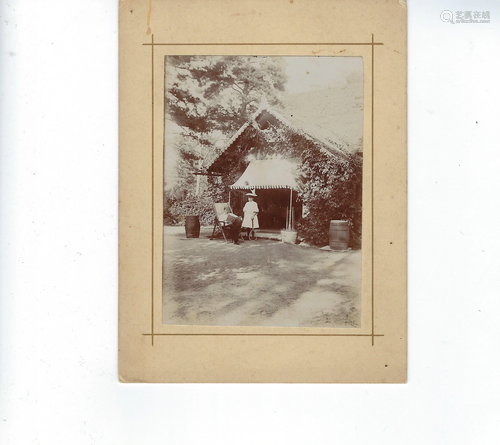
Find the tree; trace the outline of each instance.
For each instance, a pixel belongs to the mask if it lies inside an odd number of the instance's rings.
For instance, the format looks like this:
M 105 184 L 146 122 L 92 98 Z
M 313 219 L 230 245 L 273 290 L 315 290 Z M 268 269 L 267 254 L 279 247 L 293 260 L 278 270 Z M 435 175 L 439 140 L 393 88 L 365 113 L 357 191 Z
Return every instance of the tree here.
M 165 97 L 166 115 L 166 131 L 175 127 L 179 129 L 180 137 L 183 141 L 178 143 L 180 159 L 189 163 L 193 170 L 199 169 L 204 159 L 216 149 L 217 144 L 231 136 L 249 117 L 258 107 L 263 96 L 272 105 L 280 105 L 286 82 L 285 66 L 282 58 L 258 56 L 168 56 L 166 63 L 166 93 Z

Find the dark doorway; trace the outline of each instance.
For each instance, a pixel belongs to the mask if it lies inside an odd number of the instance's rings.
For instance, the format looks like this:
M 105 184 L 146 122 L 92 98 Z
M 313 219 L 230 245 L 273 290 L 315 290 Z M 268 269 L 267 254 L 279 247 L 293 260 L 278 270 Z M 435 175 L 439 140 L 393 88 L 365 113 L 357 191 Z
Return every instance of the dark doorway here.
M 286 228 L 286 212 L 290 205 L 290 189 L 256 189 L 257 198 L 255 200 L 259 207 L 259 216 L 258 214 L 259 224 L 261 229 L 279 230 Z M 243 213 L 242 209 L 247 200 L 246 194 L 248 190 L 231 190 L 231 206 L 234 212 L 239 215 Z M 297 222 L 302 214 L 302 204 L 295 191 L 293 191 L 292 200 L 292 206 L 294 209 L 294 221 Z

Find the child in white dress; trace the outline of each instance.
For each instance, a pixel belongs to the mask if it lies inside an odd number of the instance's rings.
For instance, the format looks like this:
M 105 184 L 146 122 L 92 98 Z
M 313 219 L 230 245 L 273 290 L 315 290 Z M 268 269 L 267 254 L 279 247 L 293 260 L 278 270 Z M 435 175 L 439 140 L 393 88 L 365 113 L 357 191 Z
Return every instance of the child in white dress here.
M 248 197 L 248 201 L 243 208 L 244 216 L 243 220 L 242 227 L 247 229 L 247 237 L 249 237 L 251 229 L 259 228 L 259 224 L 257 214 L 259 213 L 259 209 L 257 203 L 253 200 L 257 196 L 254 191 L 246 194 Z

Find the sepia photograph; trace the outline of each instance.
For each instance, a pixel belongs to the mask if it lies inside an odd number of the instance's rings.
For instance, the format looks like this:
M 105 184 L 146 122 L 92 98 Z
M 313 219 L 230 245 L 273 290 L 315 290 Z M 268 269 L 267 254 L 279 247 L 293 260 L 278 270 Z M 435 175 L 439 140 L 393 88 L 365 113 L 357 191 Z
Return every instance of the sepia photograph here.
M 187 56 L 165 56 L 164 177 L 163 215 L 163 324 L 178 325 L 361 328 L 362 179 L 363 161 L 363 61 L 362 57 L 236 56 Z
M 357 383 L 406 381 L 406 245 L 406 159 L 406 10 L 398 4 L 358 1 L 319 1 L 317 7 L 279 2 L 263 2 L 257 10 L 251 1 L 206 3 L 200 0 L 183 4 L 164 0 L 124 9 L 121 39 L 120 92 L 120 374 L 125 382 L 303 382 Z

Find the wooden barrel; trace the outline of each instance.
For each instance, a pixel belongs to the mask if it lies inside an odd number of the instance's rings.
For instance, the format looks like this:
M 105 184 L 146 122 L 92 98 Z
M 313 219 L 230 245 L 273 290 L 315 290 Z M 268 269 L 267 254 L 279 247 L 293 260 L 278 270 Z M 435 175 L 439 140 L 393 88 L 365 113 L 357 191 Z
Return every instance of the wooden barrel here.
M 349 238 L 349 227 L 347 221 L 335 220 L 330 221 L 329 240 L 329 244 L 331 249 L 336 250 L 346 250 L 348 246 Z
M 200 225 L 199 216 L 186 216 L 185 219 L 185 228 L 186 238 L 199 238 L 200 232 Z

